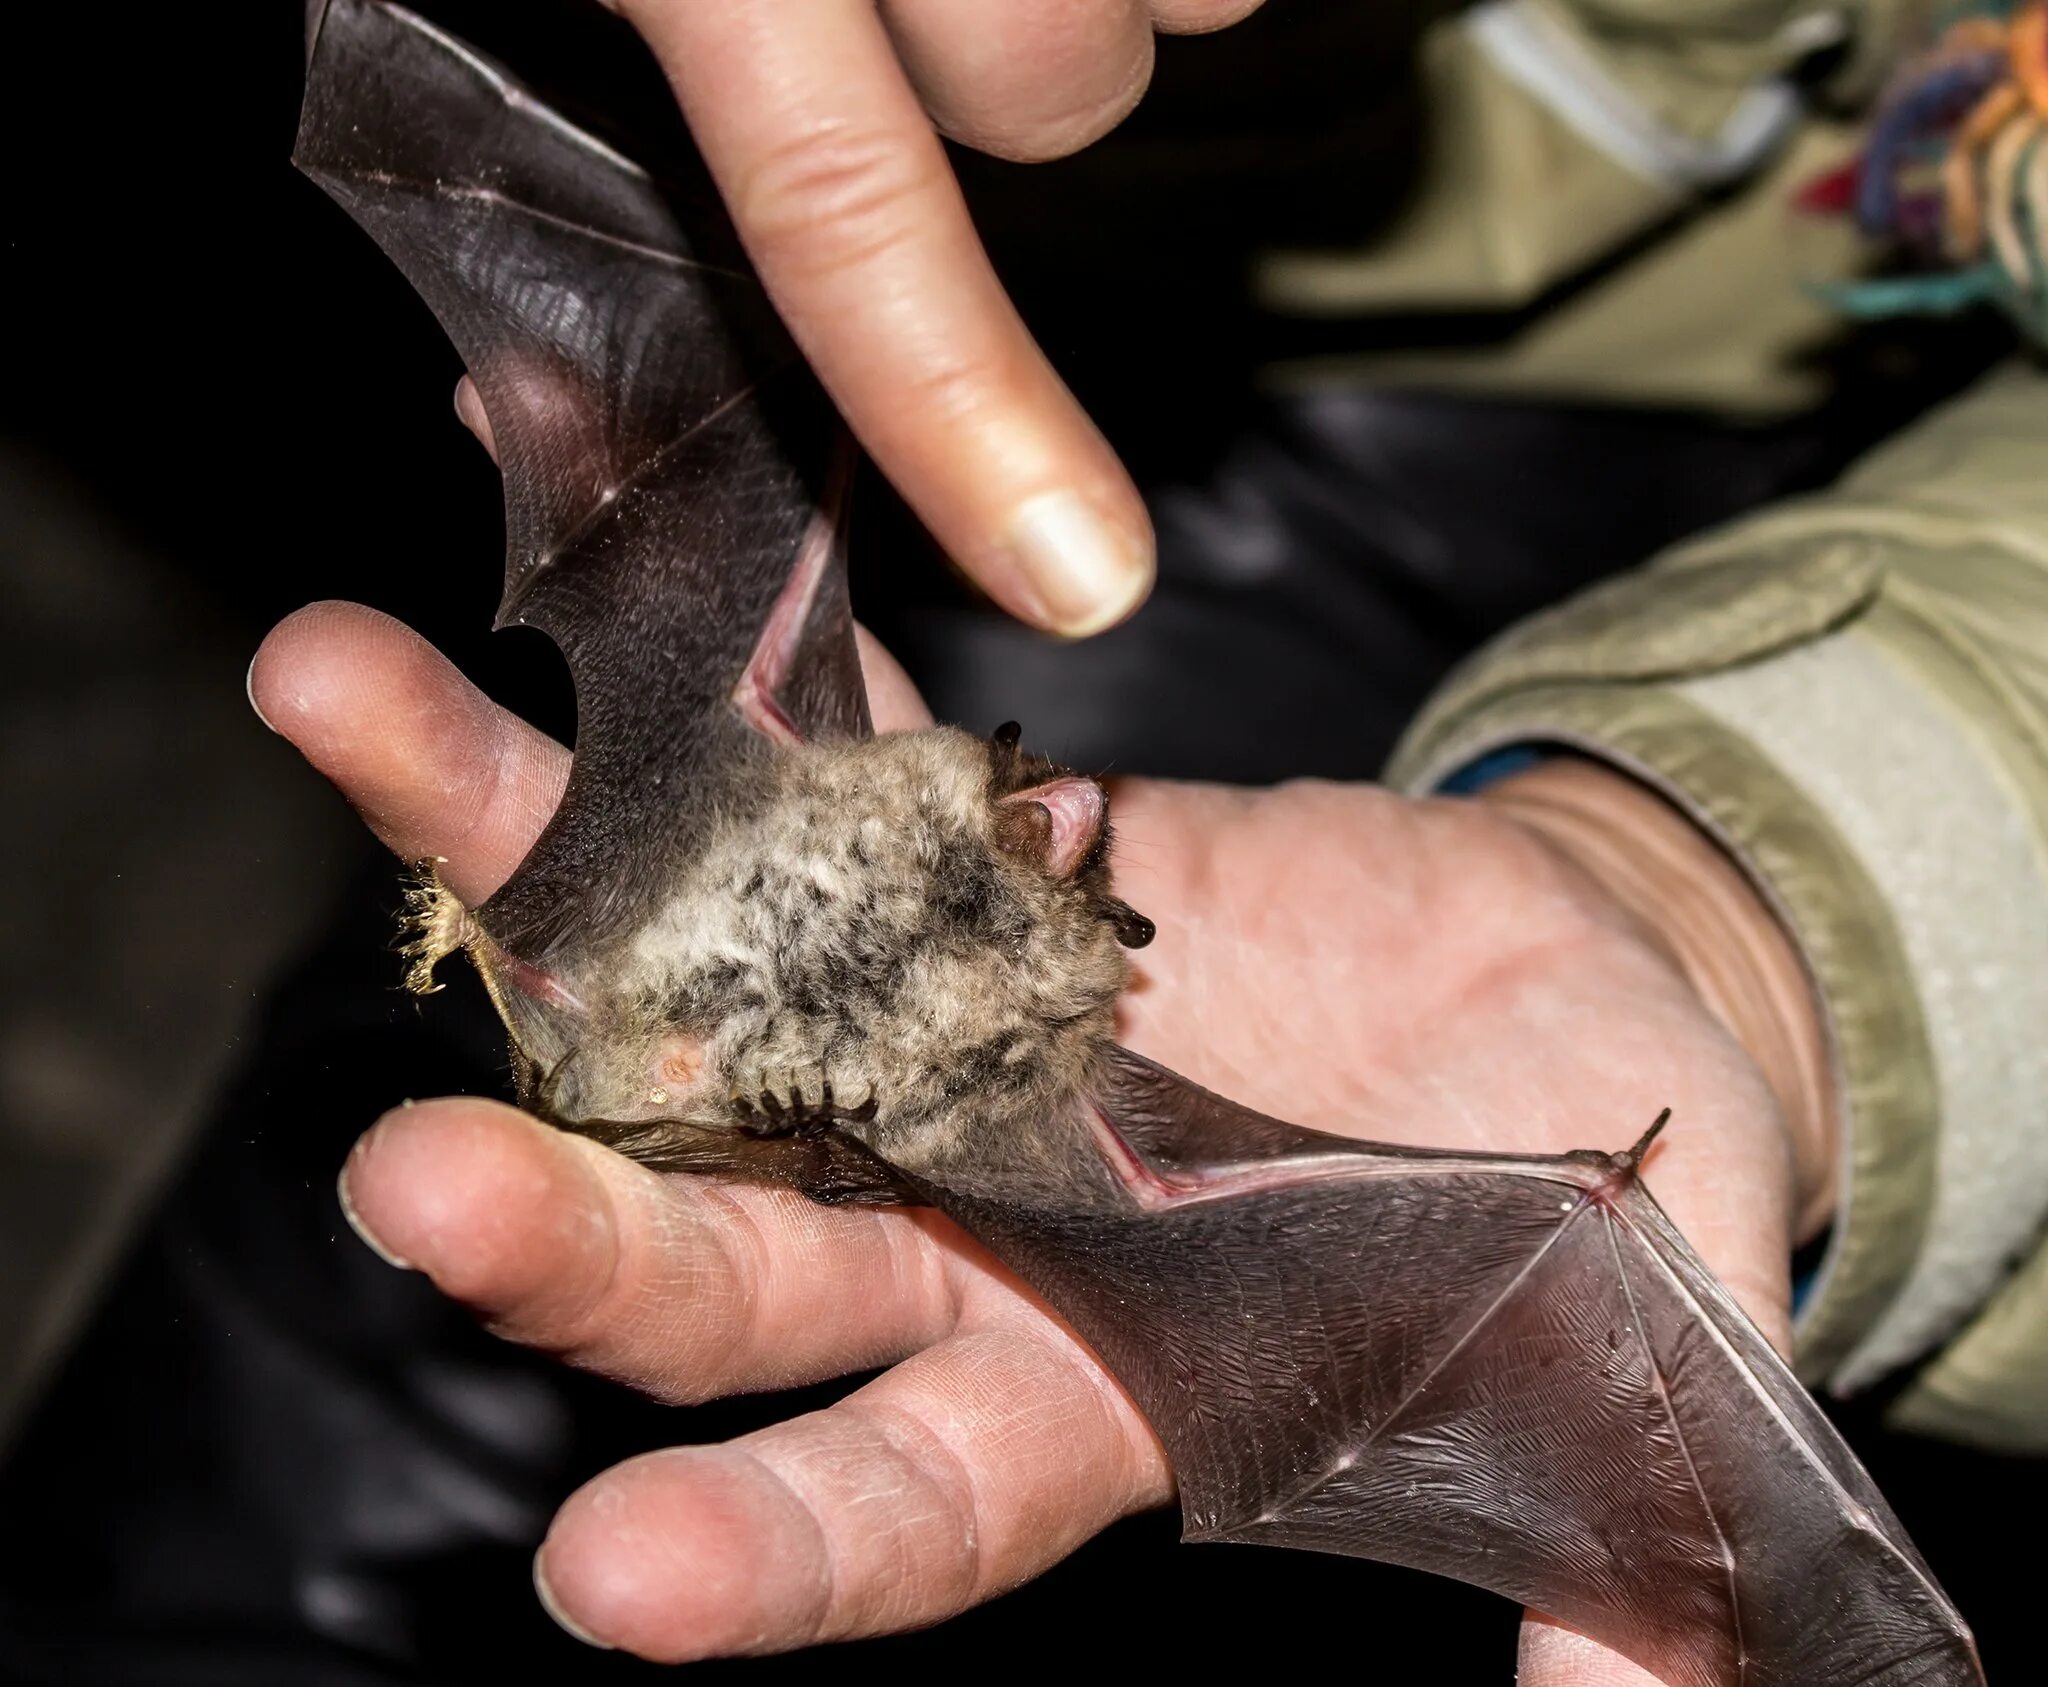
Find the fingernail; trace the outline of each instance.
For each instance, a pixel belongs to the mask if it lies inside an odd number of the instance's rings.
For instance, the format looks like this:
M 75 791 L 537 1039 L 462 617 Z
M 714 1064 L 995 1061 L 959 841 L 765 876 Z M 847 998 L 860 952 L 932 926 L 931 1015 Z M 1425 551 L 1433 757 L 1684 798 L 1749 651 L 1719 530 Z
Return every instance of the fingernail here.
M 275 734 L 277 729 L 264 713 L 256 697 L 253 686 L 255 665 L 260 658 L 260 650 L 251 660 L 245 678 L 245 692 L 251 710 L 265 727 Z
M 582 1643 L 599 1650 L 612 1650 L 616 1648 L 583 1629 L 565 1614 L 547 1580 L 544 1564 L 545 1544 L 534 1556 L 532 1571 L 533 1586 L 539 1602 L 549 1617 L 568 1634 Z
M 369 1249 L 386 1263 L 397 1269 L 410 1271 L 416 1269 L 412 1263 L 393 1250 L 372 1232 L 359 1215 L 353 1203 L 348 1187 L 349 1167 L 345 1164 L 337 1180 L 337 1197 L 343 1215 L 352 1230 Z
M 1007 537 L 1023 572 L 1046 607 L 1052 629 L 1077 638 L 1103 629 L 1123 618 L 1144 596 L 1152 577 L 1147 559 L 1118 534 L 1080 494 L 1064 490 L 1040 494 L 1023 502 L 1013 513 Z

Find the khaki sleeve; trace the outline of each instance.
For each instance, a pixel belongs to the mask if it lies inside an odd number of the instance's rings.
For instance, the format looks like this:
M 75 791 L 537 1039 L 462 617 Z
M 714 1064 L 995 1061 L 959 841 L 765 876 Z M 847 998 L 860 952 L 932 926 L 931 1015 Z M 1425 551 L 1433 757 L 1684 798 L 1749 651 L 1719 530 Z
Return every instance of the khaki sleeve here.
M 1414 68 L 1420 124 L 1411 148 L 1384 166 L 1403 181 L 1400 209 L 1353 244 L 1263 253 L 1253 278 L 1262 306 L 1282 318 L 1338 321 L 1392 312 L 1413 315 L 1417 331 L 1397 345 L 1300 357 L 1267 370 L 1272 384 L 1302 387 L 1334 379 L 1622 404 L 1703 407 L 1737 415 L 1778 415 L 1817 403 L 1830 389 L 1827 350 L 1842 336 L 1843 319 L 1812 285 L 1857 277 L 1870 255 L 1849 218 L 1794 217 L 1788 208 L 1802 187 L 1848 162 L 1862 145 L 1861 101 L 1894 63 L 1907 0 L 1484 0 L 1448 11 L 1425 31 Z M 1442 312 L 1457 313 L 1441 337 L 1425 325 Z
M 1544 742 L 1573 747 L 1631 771 L 1693 815 L 1740 862 L 1797 939 L 1824 1008 L 1844 1111 L 1842 1197 L 1819 1279 L 1798 1324 L 1798 1365 L 1809 1381 L 1845 1394 L 1908 1372 L 1892 1413 L 1902 1425 L 2009 1451 L 2048 1451 L 2048 660 L 2048 375 L 2013 368 L 1950 405 L 1868 459 L 1833 492 L 1780 507 L 1704 537 L 1515 629 L 1456 673 L 1413 727 L 1389 768 L 1390 782 L 1421 792 L 1497 747 Z

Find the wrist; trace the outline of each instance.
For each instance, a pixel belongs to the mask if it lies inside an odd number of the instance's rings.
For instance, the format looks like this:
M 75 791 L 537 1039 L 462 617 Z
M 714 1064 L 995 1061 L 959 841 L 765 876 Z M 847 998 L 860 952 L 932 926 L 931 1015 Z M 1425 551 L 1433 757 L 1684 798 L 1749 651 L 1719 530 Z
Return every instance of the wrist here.
M 1754 1060 L 1779 1103 L 1787 1128 L 1795 1178 L 1797 1239 L 1805 1241 L 1826 1227 L 1835 1206 L 1838 1128 L 1834 1081 L 1822 1016 L 1803 960 L 1780 920 L 1736 863 L 1678 808 L 1638 781 L 1591 759 L 1560 755 L 1496 780 L 1476 797 L 1534 832 L 1588 875 L 1648 932 L 1714 1015 Z

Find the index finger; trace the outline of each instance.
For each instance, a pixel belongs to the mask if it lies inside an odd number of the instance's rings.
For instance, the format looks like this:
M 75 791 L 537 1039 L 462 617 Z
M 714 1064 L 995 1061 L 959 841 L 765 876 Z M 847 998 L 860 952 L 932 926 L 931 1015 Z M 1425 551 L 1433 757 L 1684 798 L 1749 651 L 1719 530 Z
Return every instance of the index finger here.
M 898 61 L 871 0 L 612 0 L 654 48 L 776 306 L 856 433 L 947 551 L 1009 610 L 1035 623 L 1076 637 L 1111 625 L 1136 606 L 1152 580 L 1152 538 L 1143 507 L 1122 468 L 1024 328 L 982 249 L 940 143 Z

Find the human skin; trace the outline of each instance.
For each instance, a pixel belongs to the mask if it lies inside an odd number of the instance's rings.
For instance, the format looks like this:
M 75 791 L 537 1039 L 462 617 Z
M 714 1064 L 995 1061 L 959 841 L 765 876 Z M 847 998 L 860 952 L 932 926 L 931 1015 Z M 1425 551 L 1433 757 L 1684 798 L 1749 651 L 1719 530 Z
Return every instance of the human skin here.
M 1130 1400 L 1047 1310 L 935 1213 L 822 1209 L 786 1192 L 657 1175 L 497 1104 L 467 1098 L 406 1105 L 381 1119 L 350 1155 L 340 1186 L 352 1222 L 384 1257 L 425 1274 L 500 1334 L 678 1403 L 891 1365 L 838 1404 L 725 1444 L 649 1453 L 596 1477 L 562 1506 L 536 1563 L 536 1582 L 557 1618 L 586 1638 L 664 1660 L 775 1650 L 929 1623 L 1027 1579 L 1120 1515 L 1168 1500 L 1172 1472 Z M 1407 800 L 1370 787 L 1303 782 L 1264 792 L 1131 780 L 1115 786 L 1117 888 L 1161 926 L 1121 1007 L 1123 1040 L 1208 1087 L 1301 1125 L 1396 1142 L 1534 1152 L 1625 1146 L 1664 1105 L 1676 1115 L 1646 1170 L 1655 1195 L 1771 1338 L 1786 1343 L 1790 1251 L 1828 1217 L 1833 1157 L 1819 1026 L 1789 943 L 1734 869 L 1673 810 L 1615 773 L 1566 761 L 1502 782 L 1479 800 Z M 440 857 L 451 889 L 474 905 L 510 872 L 560 796 L 568 753 L 492 706 L 415 635 L 370 610 L 331 604 L 305 609 L 272 632 L 251 669 L 251 698 L 403 858 Z M 1651 1678 L 1571 1632 L 1535 1620 L 1524 1627 L 1520 1680 L 1538 1687 L 1628 1687 Z M 878 727 L 914 727 L 928 718 L 899 669 L 868 644 L 862 650 Z
M 767 289 L 805 354 L 864 445 L 959 565 L 1020 619 L 1076 637 L 1119 621 L 1144 597 L 1153 576 L 1153 539 L 1143 504 L 1115 456 L 1054 372 L 1012 307 L 974 231 L 940 136 L 1010 160 L 1046 160 L 1074 152 L 1109 131 L 1137 105 L 1152 75 L 1154 32 L 1195 33 L 1222 28 L 1257 9 L 1253 0 L 854 0 L 605 0 L 640 32 L 660 62 Z

